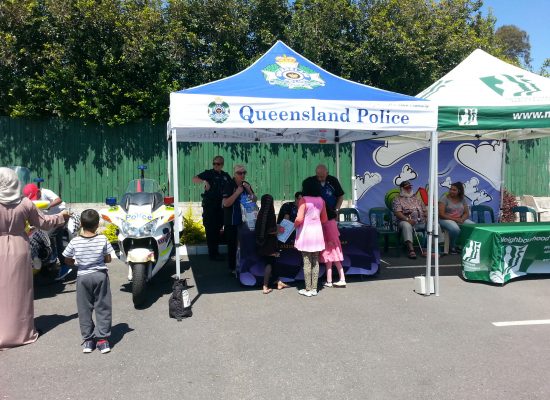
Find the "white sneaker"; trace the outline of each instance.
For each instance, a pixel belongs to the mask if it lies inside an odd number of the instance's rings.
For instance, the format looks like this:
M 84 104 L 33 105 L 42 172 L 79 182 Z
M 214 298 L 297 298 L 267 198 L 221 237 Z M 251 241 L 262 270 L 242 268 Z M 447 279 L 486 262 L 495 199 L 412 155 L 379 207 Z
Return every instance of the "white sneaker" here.
M 311 291 L 307 291 L 306 289 L 302 289 L 298 291 L 299 294 L 307 297 L 311 297 L 312 295 Z
M 316 289 L 314 289 L 310 291 L 310 295 L 313 296 L 317 296 L 318 293 Z
M 325 282 L 323 286 L 329 288 L 333 287 L 333 283 L 331 282 Z

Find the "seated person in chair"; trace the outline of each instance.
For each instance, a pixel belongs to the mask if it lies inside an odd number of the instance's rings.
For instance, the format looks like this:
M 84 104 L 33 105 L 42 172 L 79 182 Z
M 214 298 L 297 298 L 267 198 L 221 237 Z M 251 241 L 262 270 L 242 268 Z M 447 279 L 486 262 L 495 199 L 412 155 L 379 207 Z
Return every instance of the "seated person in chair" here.
M 412 189 L 412 185 L 409 181 L 405 181 L 400 184 L 400 195 L 394 199 L 392 206 L 393 211 L 395 216 L 404 242 L 408 250 L 408 257 L 412 259 L 417 259 L 413 244 L 413 235 L 416 229 L 424 230 L 426 226 L 426 222 L 427 212 L 425 204 L 415 194 Z
M 302 192 L 296 192 L 294 196 L 295 200 L 292 202 L 287 202 L 282 205 L 279 212 L 277 219 L 277 224 L 280 224 L 283 219 L 286 219 L 292 222 L 294 222 L 296 218 L 298 210 L 298 206 L 299 202 L 303 197 Z
M 456 182 L 451 184 L 449 192 L 442 195 L 438 203 L 439 221 L 441 228 L 449 233 L 450 243 L 450 254 L 457 254 L 458 252 L 455 246 L 456 240 L 460 233 L 460 225 L 467 223 L 474 223 L 469 219 L 469 209 L 466 201 L 464 197 L 464 185 L 460 182 Z

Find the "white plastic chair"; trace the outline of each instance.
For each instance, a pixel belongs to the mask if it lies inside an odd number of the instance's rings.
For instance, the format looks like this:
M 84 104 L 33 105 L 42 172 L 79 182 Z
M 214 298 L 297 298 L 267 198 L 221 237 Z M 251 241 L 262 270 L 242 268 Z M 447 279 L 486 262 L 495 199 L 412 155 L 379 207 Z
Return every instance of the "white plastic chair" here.
M 531 195 L 523 195 L 522 198 L 522 202 L 527 206 L 533 208 L 538 215 L 538 219 L 540 222 L 542 218 L 541 214 L 550 212 L 550 209 L 542 207 L 539 205 L 535 197 Z

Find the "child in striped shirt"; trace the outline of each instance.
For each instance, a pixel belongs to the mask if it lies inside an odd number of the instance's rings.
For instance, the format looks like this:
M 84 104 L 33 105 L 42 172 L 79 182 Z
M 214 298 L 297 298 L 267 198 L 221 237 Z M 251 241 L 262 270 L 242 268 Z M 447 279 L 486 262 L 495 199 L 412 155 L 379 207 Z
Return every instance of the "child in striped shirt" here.
M 111 349 L 107 338 L 111 335 L 112 313 L 112 307 L 110 286 L 106 263 L 111 262 L 111 253 L 113 249 L 105 236 L 96 233 L 99 225 L 99 215 L 96 210 L 88 209 L 81 213 L 81 221 L 82 231 L 79 236 L 72 239 L 64 251 L 65 262 L 69 267 L 74 265 L 78 267 L 76 287 L 77 306 L 81 333 L 83 341 L 83 353 L 90 353 L 96 348 L 102 353 L 108 353 Z M 95 325 L 91 315 L 95 309 Z

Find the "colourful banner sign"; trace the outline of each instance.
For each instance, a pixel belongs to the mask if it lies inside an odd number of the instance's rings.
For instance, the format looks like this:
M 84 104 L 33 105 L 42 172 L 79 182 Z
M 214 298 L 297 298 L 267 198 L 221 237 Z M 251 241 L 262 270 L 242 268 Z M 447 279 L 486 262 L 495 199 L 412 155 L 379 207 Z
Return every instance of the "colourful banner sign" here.
M 410 141 L 404 142 L 361 141 L 355 144 L 355 176 L 356 206 L 360 212 L 361 220 L 368 223 L 368 212 L 370 208 L 386 206 L 391 209 L 392 199 L 399 195 L 399 184 L 404 181 L 411 181 L 414 190 L 423 200 L 427 199 L 429 175 L 429 144 Z M 439 196 L 447 192 L 452 183 L 459 181 L 464 184 L 466 201 L 471 205 L 484 205 L 492 207 L 495 216 L 499 215 L 502 155 L 503 146 L 500 141 L 457 141 L 455 142 L 440 142 L 439 147 L 438 182 Z

